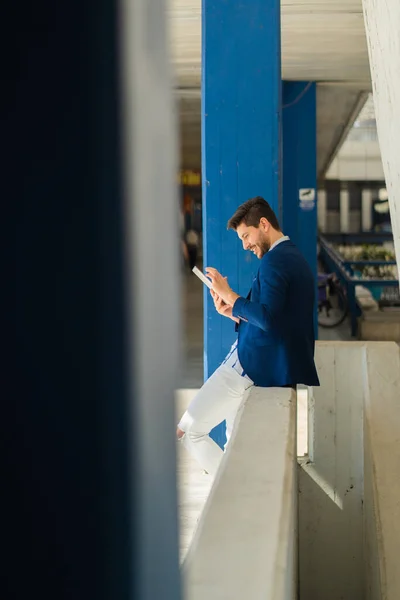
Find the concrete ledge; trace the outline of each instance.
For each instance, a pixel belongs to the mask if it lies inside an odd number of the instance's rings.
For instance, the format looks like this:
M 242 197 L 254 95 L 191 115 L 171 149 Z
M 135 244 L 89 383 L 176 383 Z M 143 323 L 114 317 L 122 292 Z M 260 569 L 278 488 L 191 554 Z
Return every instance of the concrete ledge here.
M 400 350 L 395 343 L 381 343 L 367 346 L 364 421 L 364 528 L 366 567 L 366 598 L 373 600 L 398 600 L 400 596 L 400 574 L 399 563 L 400 541 Z
M 237 420 L 229 448 L 223 460 L 183 567 L 185 597 L 189 600 L 245 600 L 293 600 L 297 593 L 297 508 L 296 409 L 295 394 L 290 389 L 276 389 L 254 388 Z
M 400 315 L 393 313 L 384 313 L 380 311 L 378 312 L 374 312 L 367 317 L 363 313 L 363 318 L 359 319 L 359 335 L 362 340 L 375 341 L 389 341 L 400 343 Z

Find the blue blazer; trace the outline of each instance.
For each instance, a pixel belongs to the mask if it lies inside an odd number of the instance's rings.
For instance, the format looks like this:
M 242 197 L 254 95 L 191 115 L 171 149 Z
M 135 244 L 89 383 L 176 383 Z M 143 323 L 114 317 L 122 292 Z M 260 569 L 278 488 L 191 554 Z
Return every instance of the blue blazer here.
M 314 386 L 320 385 L 314 362 L 314 348 L 315 344 L 314 321 L 315 283 L 313 275 L 304 257 L 289 239 L 280 243 L 264 255 L 250 292 L 247 298 L 239 297 L 233 307 L 233 316 L 241 318 L 238 328 L 238 356 L 245 373 L 254 381 L 255 385 L 263 387 L 276 387 L 299 384 Z

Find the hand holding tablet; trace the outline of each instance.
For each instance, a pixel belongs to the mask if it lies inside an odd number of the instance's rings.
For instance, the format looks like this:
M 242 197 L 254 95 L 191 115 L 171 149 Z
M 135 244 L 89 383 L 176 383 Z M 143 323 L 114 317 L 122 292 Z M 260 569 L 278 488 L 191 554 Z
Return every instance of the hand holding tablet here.
M 212 288 L 212 284 L 210 280 L 195 266 L 192 270 L 195 275 L 211 290 Z

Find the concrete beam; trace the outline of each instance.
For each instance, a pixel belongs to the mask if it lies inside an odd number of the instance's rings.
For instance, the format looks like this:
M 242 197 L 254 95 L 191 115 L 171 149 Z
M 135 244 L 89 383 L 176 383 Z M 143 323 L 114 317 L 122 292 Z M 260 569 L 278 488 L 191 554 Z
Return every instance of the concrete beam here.
M 319 177 L 323 178 L 341 147 L 347 137 L 348 133 L 361 109 L 365 103 L 369 93 L 367 90 L 354 87 L 344 86 L 340 85 L 319 85 L 317 88 L 317 108 L 318 140 L 317 144 L 318 156 L 317 168 Z

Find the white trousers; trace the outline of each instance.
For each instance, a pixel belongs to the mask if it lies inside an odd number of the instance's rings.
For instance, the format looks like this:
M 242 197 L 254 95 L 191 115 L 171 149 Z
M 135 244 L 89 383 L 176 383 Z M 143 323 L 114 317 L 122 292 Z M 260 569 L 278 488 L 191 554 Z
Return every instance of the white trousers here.
M 181 442 L 203 469 L 214 477 L 216 473 L 224 451 L 210 438 L 209 434 L 212 429 L 226 419 L 226 435 L 228 444 L 230 438 L 237 413 L 247 397 L 251 388 L 254 384 L 246 375 L 242 375 L 242 369 L 237 356 L 236 344 L 235 343 L 224 362 L 204 384 L 192 401 L 177 427 L 184 432 Z

